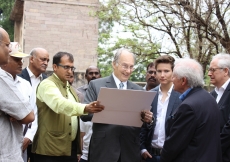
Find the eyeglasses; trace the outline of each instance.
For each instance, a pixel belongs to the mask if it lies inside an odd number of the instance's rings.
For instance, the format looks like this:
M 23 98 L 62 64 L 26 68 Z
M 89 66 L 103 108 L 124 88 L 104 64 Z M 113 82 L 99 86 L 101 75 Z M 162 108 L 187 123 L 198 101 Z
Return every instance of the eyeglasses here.
M 88 72 L 88 75 L 94 75 L 92 74 L 96 75 L 99 75 L 99 72 Z
M 12 44 L 10 42 L 8 43 L 1 40 L 0 41 L 1 42 L 3 42 L 10 50 L 12 46 Z
M 123 64 L 117 63 L 118 64 L 122 67 L 123 70 L 129 70 L 130 68 L 130 71 L 134 71 L 136 69 L 132 66 L 128 66 L 127 64 Z
M 77 68 L 74 67 L 66 66 L 59 64 L 57 65 L 65 69 L 66 70 L 72 69 L 70 70 L 73 71 Z
M 148 71 L 147 70 L 148 74 L 152 75 L 152 74 L 156 75 L 156 71 L 150 71 L 152 70 Z
M 225 69 L 223 68 L 209 68 L 208 71 L 213 73 L 218 69 Z

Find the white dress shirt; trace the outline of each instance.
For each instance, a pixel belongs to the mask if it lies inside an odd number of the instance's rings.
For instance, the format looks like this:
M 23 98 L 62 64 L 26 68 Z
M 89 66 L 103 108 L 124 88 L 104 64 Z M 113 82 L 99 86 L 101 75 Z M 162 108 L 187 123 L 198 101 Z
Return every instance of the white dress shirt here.
M 16 76 L 14 82 L 15 85 L 21 93 L 25 99 L 29 101 L 33 109 L 35 115 L 36 113 L 37 115 L 37 107 L 35 102 L 32 102 L 36 99 L 32 99 L 36 96 L 33 96 L 32 88 L 29 82 L 26 80 L 20 77 Z M 28 128 L 27 133 L 26 131 L 25 137 L 30 139 L 32 142 L 37 129 L 37 118 L 35 118 L 35 119 L 32 123 L 30 128 Z M 24 125 L 23 125 L 24 127 L 26 126 Z
M 158 102 L 157 109 L 156 120 L 156 124 L 153 135 L 152 143 L 151 143 L 154 148 L 163 148 L 164 143 L 165 139 L 165 121 L 168 105 L 169 101 L 169 97 L 170 97 L 172 90 L 173 86 L 173 84 L 167 93 L 167 96 L 165 100 L 166 101 L 162 101 L 163 94 L 162 93 L 161 89 L 159 88 Z
M 119 85 L 121 82 L 114 74 L 115 73 L 112 73 L 114 80 L 118 89 L 119 89 Z M 126 82 L 122 82 L 123 84 L 123 86 L 124 84 L 123 89 L 127 89 L 127 80 Z
M 218 103 L 220 100 L 222 96 L 230 81 L 230 78 L 218 89 L 216 86 L 215 90 L 217 94 L 216 102 Z

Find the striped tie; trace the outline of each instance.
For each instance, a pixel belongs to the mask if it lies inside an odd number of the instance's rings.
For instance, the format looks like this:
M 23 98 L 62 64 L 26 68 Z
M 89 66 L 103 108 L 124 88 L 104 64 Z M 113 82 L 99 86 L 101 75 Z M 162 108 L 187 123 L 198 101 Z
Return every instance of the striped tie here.
M 119 84 L 119 89 L 123 89 L 124 85 L 122 82 Z

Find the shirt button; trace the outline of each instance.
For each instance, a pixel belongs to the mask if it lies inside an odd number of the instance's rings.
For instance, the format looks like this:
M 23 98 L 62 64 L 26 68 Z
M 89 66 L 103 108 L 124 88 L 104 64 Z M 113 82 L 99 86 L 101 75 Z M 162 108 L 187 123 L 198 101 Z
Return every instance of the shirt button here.
M 68 124 L 71 126 L 71 123 Z
M 68 134 L 71 135 L 71 133 Z

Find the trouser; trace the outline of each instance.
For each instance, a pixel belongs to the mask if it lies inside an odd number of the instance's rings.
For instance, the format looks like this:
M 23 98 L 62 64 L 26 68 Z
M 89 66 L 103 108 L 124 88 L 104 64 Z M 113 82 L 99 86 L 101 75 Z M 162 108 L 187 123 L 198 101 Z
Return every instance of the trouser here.
M 36 154 L 34 154 L 34 161 L 37 162 L 77 162 L 78 160 L 77 156 L 77 152 L 76 139 L 73 142 L 72 140 L 71 152 L 71 156 L 51 156 Z

